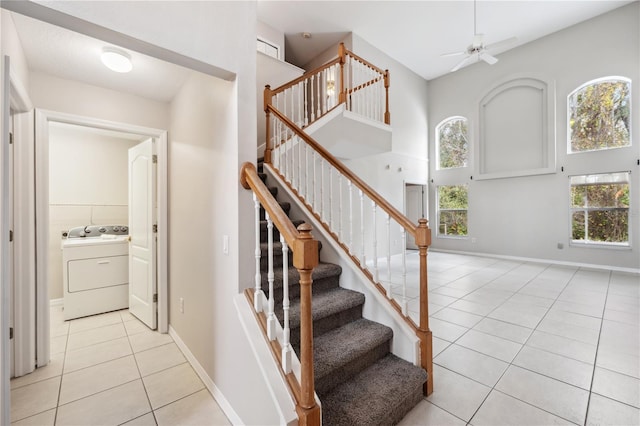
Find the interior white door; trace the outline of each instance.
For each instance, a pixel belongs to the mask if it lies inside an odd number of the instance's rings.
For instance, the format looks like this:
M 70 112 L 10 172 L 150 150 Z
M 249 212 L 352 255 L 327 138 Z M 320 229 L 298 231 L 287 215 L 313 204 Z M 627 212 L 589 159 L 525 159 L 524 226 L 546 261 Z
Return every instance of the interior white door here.
M 157 242 L 155 233 L 157 204 L 156 199 L 156 180 L 155 145 L 152 137 L 129 149 L 128 155 L 129 193 L 128 207 L 129 211 L 129 311 L 153 330 L 157 328 L 157 307 L 156 252 Z

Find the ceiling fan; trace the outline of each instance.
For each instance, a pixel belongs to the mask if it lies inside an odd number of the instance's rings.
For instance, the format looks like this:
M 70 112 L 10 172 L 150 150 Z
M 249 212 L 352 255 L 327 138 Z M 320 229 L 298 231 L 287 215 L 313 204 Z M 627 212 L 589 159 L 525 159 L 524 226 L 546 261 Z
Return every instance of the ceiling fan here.
M 489 53 L 488 50 L 501 48 L 510 45 L 518 39 L 513 37 L 494 43 L 487 45 L 484 44 L 484 34 L 477 34 L 477 23 L 476 0 L 474 0 L 474 37 L 472 43 L 467 47 L 465 51 L 449 53 L 441 55 L 441 57 L 464 55 L 467 56 L 450 70 L 454 72 L 466 65 L 482 60 L 491 65 L 495 64 L 499 60 Z

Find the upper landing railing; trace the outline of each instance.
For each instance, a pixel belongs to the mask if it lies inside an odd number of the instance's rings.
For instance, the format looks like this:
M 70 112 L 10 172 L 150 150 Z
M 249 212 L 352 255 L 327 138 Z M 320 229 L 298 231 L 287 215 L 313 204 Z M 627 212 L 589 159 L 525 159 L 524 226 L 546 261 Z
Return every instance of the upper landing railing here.
M 346 49 L 343 43 L 340 43 L 337 58 L 275 89 L 266 86 L 265 101 L 271 104 L 299 127 L 306 127 L 340 105 L 345 104 L 345 109 L 375 121 L 390 124 L 389 99 L 388 95 L 389 83 L 389 71 L 380 69 Z

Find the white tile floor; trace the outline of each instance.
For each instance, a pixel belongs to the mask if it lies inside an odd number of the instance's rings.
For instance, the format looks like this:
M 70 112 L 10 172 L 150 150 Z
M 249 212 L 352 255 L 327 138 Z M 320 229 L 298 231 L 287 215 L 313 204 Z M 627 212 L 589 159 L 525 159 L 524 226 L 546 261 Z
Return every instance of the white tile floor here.
M 504 260 L 434 252 L 428 255 L 430 327 L 434 337 L 434 392 L 403 419 L 400 425 L 541 425 L 564 424 L 593 425 L 640 425 L 640 274 Z M 414 319 L 418 320 L 417 275 L 418 254 L 410 251 L 407 257 L 408 308 Z M 392 287 L 396 298 L 401 301 L 401 286 Z M 392 270 L 399 271 L 400 259 L 392 259 Z
M 11 420 L 14 425 L 121 425 L 230 425 L 225 416 L 170 336 L 152 331 L 125 310 L 64 322 L 61 307 L 51 308 L 51 364 L 30 374 L 11 381 Z
M 403 419 L 401 425 L 540 425 L 563 424 L 594 425 L 640 425 L 640 276 L 635 274 L 429 252 L 429 289 L 430 324 L 434 337 L 434 392 Z M 51 334 L 52 363 L 34 373 L 11 381 L 12 423 L 21 425 L 114 424 L 143 425 L 208 425 L 229 424 L 222 412 L 170 337 L 150 331 L 126 311 L 63 322 L 61 309 L 52 309 Z M 417 320 L 417 253 L 411 251 L 407 257 L 408 309 Z M 395 284 L 396 297 L 401 298 L 401 287 Z M 395 259 L 392 270 L 401 263 Z

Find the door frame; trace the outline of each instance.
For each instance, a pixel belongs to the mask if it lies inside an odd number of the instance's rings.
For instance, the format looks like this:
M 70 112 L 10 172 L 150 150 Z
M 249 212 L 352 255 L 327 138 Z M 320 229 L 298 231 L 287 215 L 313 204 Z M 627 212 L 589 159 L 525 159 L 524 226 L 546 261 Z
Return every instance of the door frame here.
M 423 188 L 422 195 L 422 211 L 423 217 L 428 219 L 429 212 L 428 207 L 428 183 L 425 181 L 421 181 L 403 180 L 403 214 L 407 215 L 407 186 L 420 186 Z M 407 239 L 407 246 L 412 243 L 408 237 Z M 418 248 L 414 245 L 415 246 L 410 248 L 412 249 Z M 409 247 L 405 247 L 406 250 Z M 413 241 L 413 238 L 410 239 Z
M 158 205 L 157 216 L 158 231 L 157 236 L 157 254 L 156 258 L 158 302 L 158 331 L 162 333 L 168 332 L 168 193 L 167 130 L 158 129 L 117 122 L 72 114 L 40 109 L 36 109 L 36 142 L 35 153 L 36 175 L 36 221 L 38 225 L 36 237 L 36 266 L 39 294 L 43 293 L 48 294 L 47 283 L 48 265 L 49 213 L 48 209 L 49 199 L 49 163 L 48 146 L 49 138 L 48 129 L 51 122 L 84 126 L 107 130 L 136 134 L 157 139 L 157 201 Z M 46 323 L 46 329 L 41 328 L 44 324 L 38 324 L 39 335 L 47 335 L 46 356 L 48 361 L 49 303 L 48 296 L 46 300 L 38 299 L 37 311 L 40 319 L 44 316 Z

